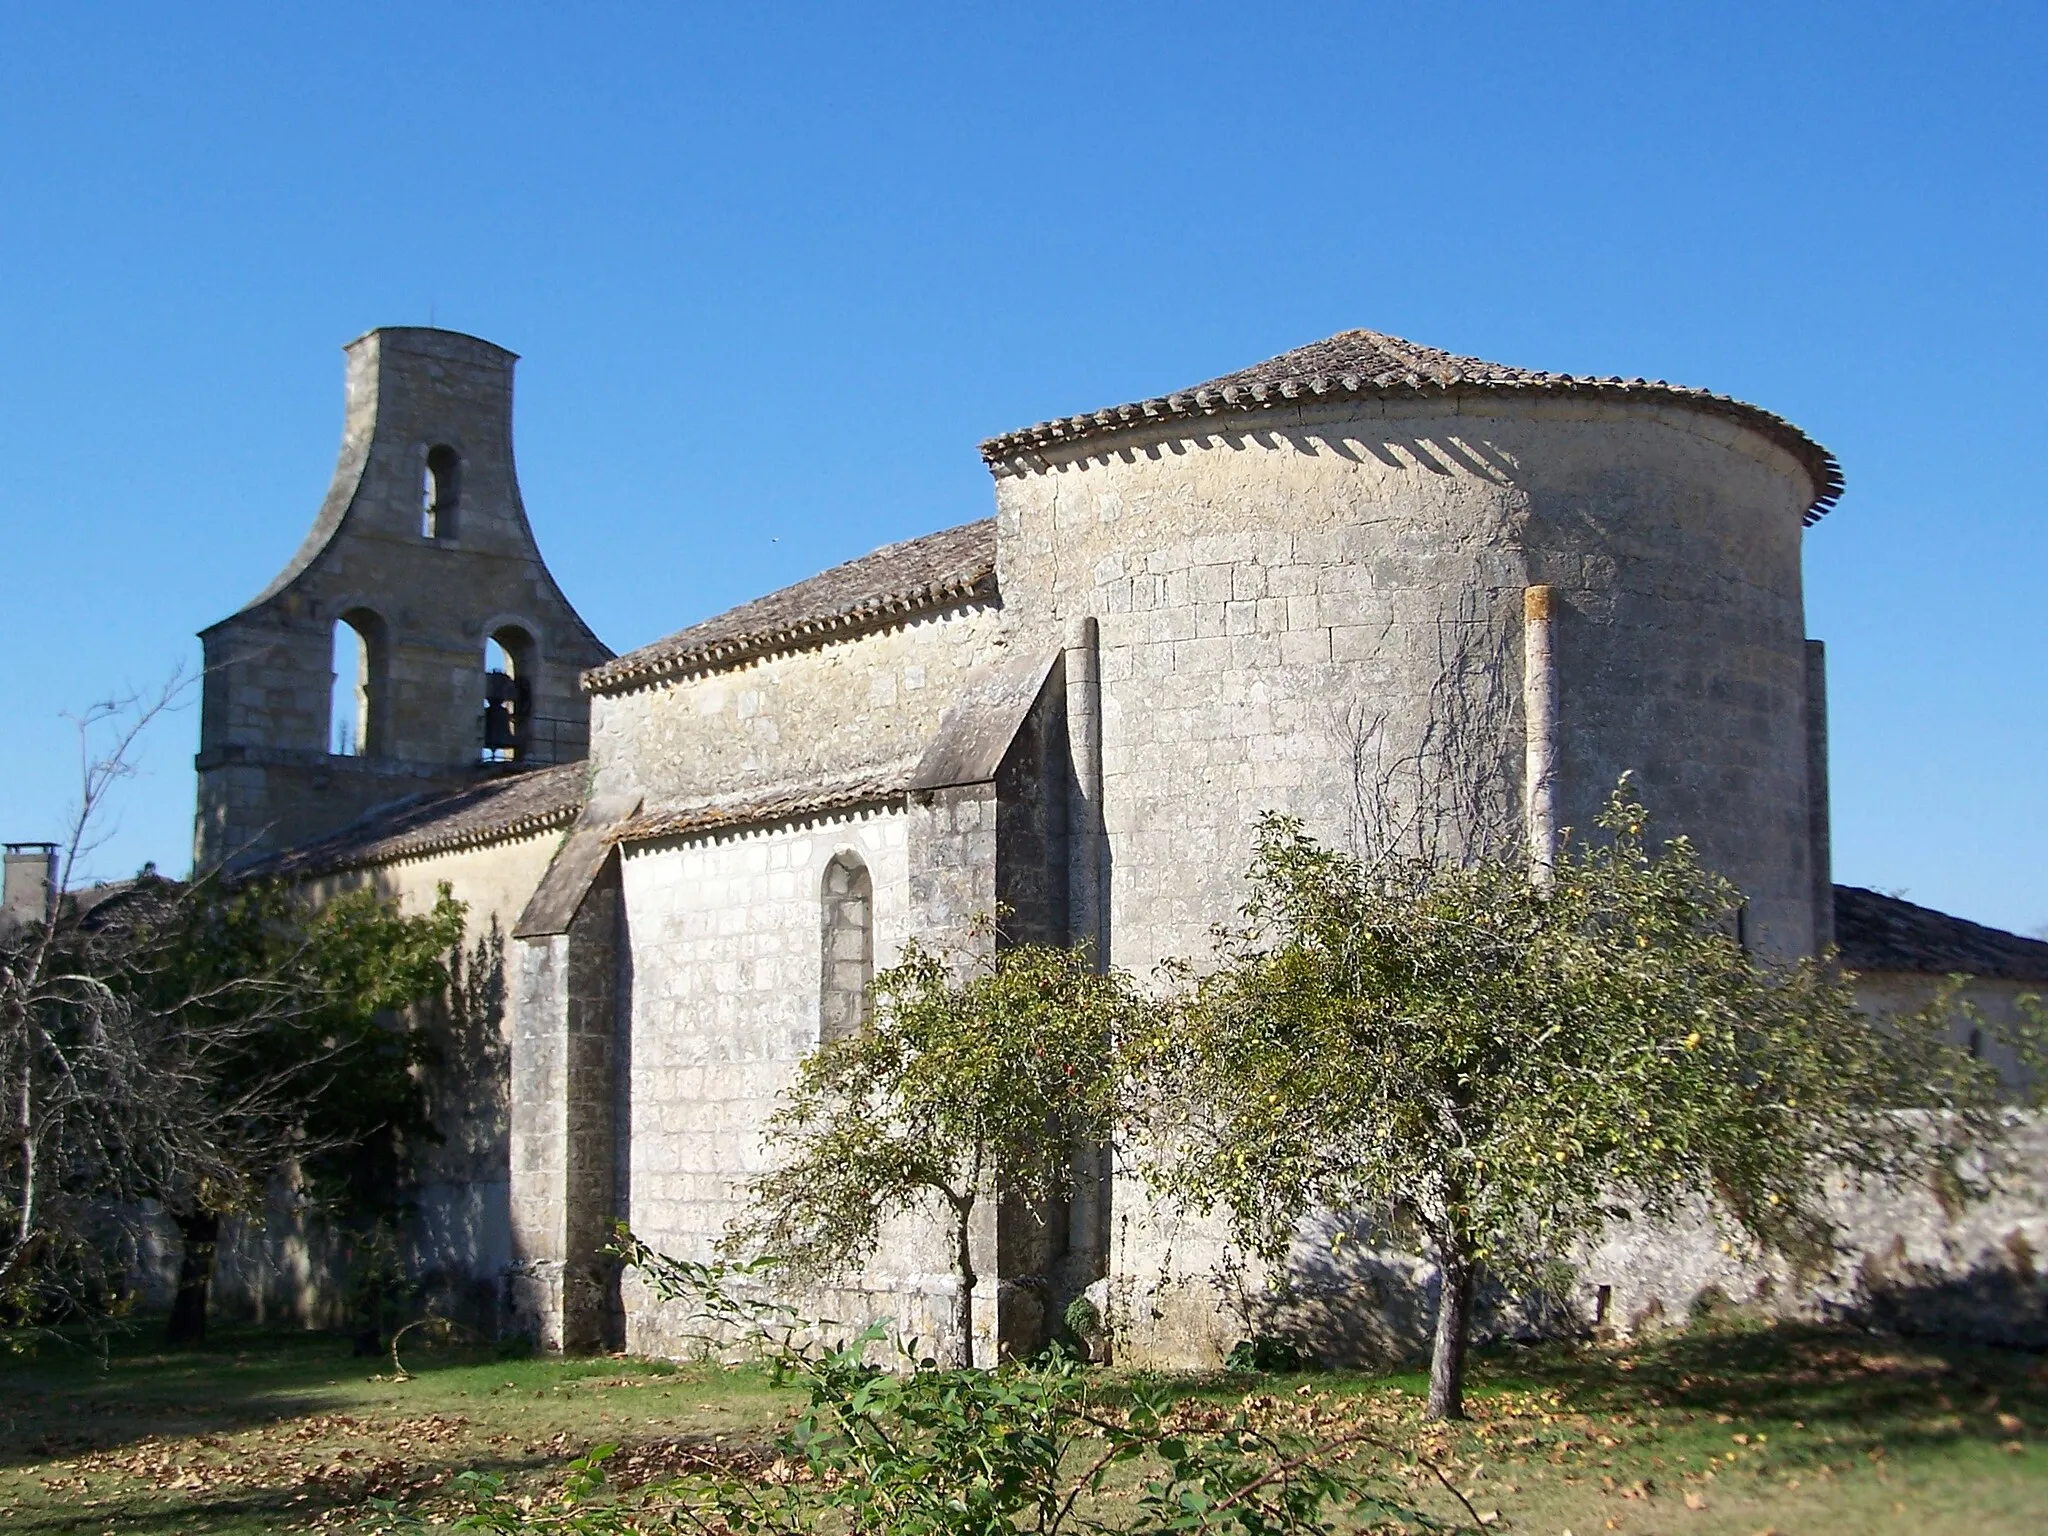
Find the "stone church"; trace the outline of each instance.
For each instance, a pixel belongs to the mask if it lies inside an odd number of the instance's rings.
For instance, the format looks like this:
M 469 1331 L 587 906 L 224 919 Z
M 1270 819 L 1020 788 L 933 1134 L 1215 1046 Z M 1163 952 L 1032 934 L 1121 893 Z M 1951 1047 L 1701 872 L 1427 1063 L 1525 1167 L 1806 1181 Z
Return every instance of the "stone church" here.
M 1843 491 L 1832 455 L 1771 412 L 1693 387 L 1507 368 L 1366 331 L 1349 331 L 1199 386 L 990 438 L 993 515 L 886 547 L 617 657 L 590 631 L 545 569 L 513 472 L 511 352 L 451 331 L 387 327 L 348 345 L 343 443 L 332 486 L 299 553 L 250 605 L 207 630 L 196 861 L 287 874 L 322 892 L 364 885 L 421 904 L 445 881 L 468 903 L 470 1023 L 450 1038 L 441 1130 L 418 1195 L 411 1259 L 424 1280 L 551 1348 L 681 1349 L 679 1325 L 600 1256 L 615 1219 L 670 1253 L 707 1257 L 761 1163 L 760 1127 L 804 1052 L 859 1021 L 867 981 L 912 936 L 953 943 L 1000 903 L 1016 938 L 1085 943 L 1130 971 L 1209 953 L 1211 926 L 1234 912 L 1258 814 L 1290 811 L 1327 839 L 1515 840 L 1540 862 L 1631 773 L 1665 833 L 1683 832 L 1748 895 L 1744 938 L 1765 953 L 1802 955 L 1839 939 L 1875 1010 L 1907 1005 L 1953 968 L 1972 971 L 1989 1008 L 2048 978 L 2048 947 L 1830 882 L 1824 660 L 1802 610 L 1801 537 Z M 1213 1229 L 1161 1208 L 1109 1166 L 1079 1168 L 1067 1208 L 1035 1231 L 993 1221 L 978 1235 L 977 1356 L 1033 1348 L 1076 1293 L 1105 1298 L 1128 1358 L 1204 1363 L 1256 1327 L 1293 1327 L 1336 1356 L 1399 1340 L 1397 1290 L 1428 1285 L 1420 1266 L 1344 1274 L 1246 1280 Z M 1859 1254 L 1805 1303 L 1852 1305 L 1879 1273 L 1969 1277 L 2048 1249 L 2043 1201 L 2013 1197 L 1956 1219 L 1910 1199 L 1857 1212 Z M 1621 1233 L 1587 1265 L 1588 1311 L 1635 1320 L 1771 1285 L 1697 1236 Z M 951 1277 L 934 1232 L 906 1218 L 868 1271 L 819 1303 L 830 1317 L 894 1316 L 928 1339 L 949 1325 Z M 318 1286 L 303 1241 L 252 1233 L 223 1282 L 259 1301 Z

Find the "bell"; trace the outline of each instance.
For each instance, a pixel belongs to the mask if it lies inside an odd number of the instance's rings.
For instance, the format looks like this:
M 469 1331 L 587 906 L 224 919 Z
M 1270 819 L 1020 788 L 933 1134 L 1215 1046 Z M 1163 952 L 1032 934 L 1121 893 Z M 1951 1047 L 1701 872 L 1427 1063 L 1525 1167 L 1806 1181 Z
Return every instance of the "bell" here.
M 516 751 L 522 744 L 524 720 L 528 704 L 528 689 L 523 681 L 499 671 L 490 671 L 485 676 L 484 748 L 493 751 Z

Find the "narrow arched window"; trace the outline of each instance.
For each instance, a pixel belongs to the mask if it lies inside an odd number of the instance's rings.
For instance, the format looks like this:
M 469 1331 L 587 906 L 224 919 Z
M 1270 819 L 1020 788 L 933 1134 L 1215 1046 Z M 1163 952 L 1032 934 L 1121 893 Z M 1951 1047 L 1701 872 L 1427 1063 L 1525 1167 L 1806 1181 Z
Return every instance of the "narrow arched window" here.
M 489 762 L 517 761 L 524 758 L 531 745 L 531 720 L 536 646 L 531 636 L 517 626 L 506 626 L 493 633 L 486 642 L 484 664 L 483 760 Z
M 368 610 L 350 610 L 336 621 L 333 631 L 332 662 L 328 751 L 337 756 L 367 756 L 384 751 L 382 719 L 386 680 L 386 644 L 382 619 Z
M 453 540 L 457 531 L 457 512 L 460 498 L 461 460 L 455 449 L 444 443 L 429 448 L 425 460 L 421 490 L 421 533 L 424 538 L 435 540 Z
M 824 872 L 821 896 L 821 936 L 820 1041 L 828 1042 L 856 1035 L 868 1021 L 874 965 L 873 930 L 873 884 L 868 869 L 855 853 L 847 852 L 834 857 Z

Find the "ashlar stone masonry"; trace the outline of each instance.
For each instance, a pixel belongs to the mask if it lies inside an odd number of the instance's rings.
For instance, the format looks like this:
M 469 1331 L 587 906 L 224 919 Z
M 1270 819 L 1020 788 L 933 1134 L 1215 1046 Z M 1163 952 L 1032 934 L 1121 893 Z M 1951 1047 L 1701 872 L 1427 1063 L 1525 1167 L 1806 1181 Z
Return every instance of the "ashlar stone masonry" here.
M 485 1238 L 466 1254 L 455 1221 L 421 1231 L 416 1262 L 477 1280 L 494 1262 L 498 1321 L 553 1348 L 684 1351 L 688 1330 L 602 1255 L 615 1220 L 681 1257 L 709 1257 L 763 1163 L 762 1128 L 807 1050 L 860 1021 L 865 982 L 912 938 L 956 946 L 1000 902 L 1019 937 L 1081 944 L 1141 974 L 1164 957 L 1205 958 L 1212 926 L 1236 910 L 1257 816 L 1278 809 L 1347 844 L 1399 836 L 1448 854 L 1509 838 L 1539 849 L 1590 818 L 1621 775 L 1748 894 L 1747 940 L 1775 955 L 1813 953 L 1838 927 L 1875 1012 L 1902 1005 L 1948 968 L 1976 969 L 2000 997 L 2048 978 L 2048 948 L 1830 883 L 1823 653 L 1804 631 L 1802 534 L 1841 494 L 1834 459 L 1770 412 L 1692 388 L 1509 368 L 1355 330 L 1199 387 L 991 438 L 994 516 L 890 546 L 614 659 L 579 621 L 540 563 L 510 469 L 510 353 L 451 332 L 384 330 L 352 344 L 342 466 L 305 549 L 252 606 L 210 630 L 198 849 L 321 882 L 370 882 L 415 901 L 451 878 L 504 982 L 484 1037 L 455 1067 L 475 1079 L 467 1170 Z M 1106 1300 L 1127 1358 L 1207 1364 L 1252 1329 L 1283 1329 L 1332 1359 L 1409 1348 L 1432 1276 L 1395 1254 L 1332 1271 L 1309 1232 L 1293 1274 L 1257 1275 L 1233 1258 L 1220 1234 L 1085 1158 L 1061 1209 L 988 1213 L 977 1236 L 976 1357 L 1034 1348 L 1077 1293 Z M 2042 1191 L 2030 1187 L 1960 1226 L 1926 1203 L 1849 1201 L 1861 1249 L 1809 1290 L 1719 1261 L 1696 1231 L 1625 1233 L 1589 1261 L 1585 1315 L 1680 1316 L 1705 1290 L 1797 1309 L 1862 1306 L 1909 1269 L 1922 1292 L 1996 1271 L 2021 1330 L 2040 1323 L 2039 1279 L 2011 1256 L 2048 1251 Z M 933 1223 L 902 1219 L 866 1272 L 809 1304 L 840 1320 L 890 1316 L 929 1339 L 951 1326 L 950 1266 Z M 337 621 L 366 637 L 362 687 L 336 694 L 328 644 Z M 335 698 L 360 715 L 358 751 L 333 753 Z M 482 648 L 498 636 L 511 672 L 487 677 Z

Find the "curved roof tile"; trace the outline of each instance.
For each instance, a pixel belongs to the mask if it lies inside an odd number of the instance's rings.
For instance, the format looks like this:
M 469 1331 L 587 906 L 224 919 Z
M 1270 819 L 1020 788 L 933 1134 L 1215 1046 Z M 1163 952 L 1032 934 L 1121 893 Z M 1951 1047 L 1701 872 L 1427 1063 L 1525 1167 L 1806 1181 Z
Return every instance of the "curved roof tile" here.
M 339 831 L 277 853 L 237 872 L 237 878 L 272 876 L 299 878 L 447 852 L 565 827 L 575 819 L 583 804 L 590 767 L 584 760 L 499 773 L 454 790 L 432 791 L 373 807 Z
M 986 519 L 887 546 L 714 617 L 584 672 L 583 687 L 593 693 L 614 692 L 687 671 L 726 667 L 767 652 L 805 648 L 898 622 L 913 615 L 995 593 L 995 522 Z
M 2048 981 L 2048 942 L 2019 936 L 1863 888 L 1835 885 L 1834 908 L 1837 941 L 1843 963 L 1856 972 L 1913 972 L 1935 975 L 1962 973 L 1981 978 L 2029 982 Z
M 984 441 L 980 452 L 993 470 L 1035 451 L 1106 437 L 1159 422 L 1252 413 L 1333 398 L 1389 398 L 1514 393 L 1634 398 L 1681 405 L 1740 421 L 1786 449 L 1807 469 L 1815 491 L 1804 520 L 1813 524 L 1839 500 L 1844 487 L 1840 467 L 1832 455 L 1785 419 L 1734 398 L 1659 380 L 1585 377 L 1517 368 L 1454 354 L 1363 328 L 1344 332 L 1186 390 L 1082 415 L 1047 421 Z

